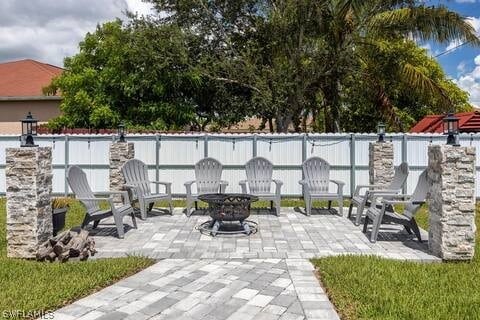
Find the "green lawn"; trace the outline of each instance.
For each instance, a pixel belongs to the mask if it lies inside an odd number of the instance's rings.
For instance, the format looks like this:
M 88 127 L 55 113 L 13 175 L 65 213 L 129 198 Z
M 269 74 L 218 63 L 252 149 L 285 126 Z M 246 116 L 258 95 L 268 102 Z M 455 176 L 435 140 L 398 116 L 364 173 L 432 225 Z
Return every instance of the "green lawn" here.
M 478 251 L 472 263 L 441 263 L 426 264 L 411 262 L 396 261 L 372 257 L 346 256 L 315 259 L 313 261 L 318 270 L 322 282 L 342 319 L 480 319 L 480 261 Z M 417 219 L 422 228 L 427 228 L 428 217 L 425 208 L 419 214 Z M 479 214 L 475 220 L 478 227 L 480 221 Z M 480 241 L 477 235 L 477 247 Z M 478 213 L 480 206 L 477 206 Z
M 110 259 L 102 259 L 83 262 L 54 263 L 30 261 L 6 258 L 6 225 L 5 198 L 0 200 L 0 319 L 12 319 L 10 311 L 16 314 L 17 310 L 22 310 L 26 316 L 30 312 L 42 310 L 53 310 L 81 297 L 85 296 L 139 271 L 152 264 L 153 260 L 141 257 L 133 257 Z M 84 211 L 78 203 L 74 203 L 67 214 L 67 223 L 68 227 L 79 225 L 83 217 Z

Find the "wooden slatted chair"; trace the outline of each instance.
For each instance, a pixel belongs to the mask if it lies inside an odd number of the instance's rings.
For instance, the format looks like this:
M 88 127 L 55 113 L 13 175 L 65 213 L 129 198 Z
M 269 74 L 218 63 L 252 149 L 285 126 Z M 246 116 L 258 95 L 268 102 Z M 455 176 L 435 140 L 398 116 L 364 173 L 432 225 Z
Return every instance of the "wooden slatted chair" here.
M 198 196 L 203 194 L 216 193 L 224 193 L 227 186 L 228 186 L 228 182 L 221 180 L 223 168 L 222 164 L 218 160 L 208 157 L 198 161 L 195 165 L 195 180 L 188 181 L 184 184 L 186 188 L 186 215 L 191 216 L 191 208 L 194 201 L 195 203 L 195 210 L 198 210 Z M 192 187 L 194 183 L 196 186 L 196 193 L 193 192 Z
M 330 166 L 328 162 L 321 158 L 317 157 L 312 157 L 303 162 L 302 167 L 304 179 L 299 181 L 303 188 L 303 192 L 307 215 L 311 215 L 311 212 L 313 199 L 324 200 L 328 200 L 328 207 L 331 208 L 332 200 L 337 200 L 339 207 L 339 214 L 343 217 L 343 190 L 344 182 L 330 179 Z M 330 183 L 334 183 L 337 187 L 337 193 L 330 192 Z
M 393 178 L 390 184 L 386 185 L 357 185 L 353 196 L 350 204 L 348 216 L 349 218 L 351 217 L 352 209 L 354 205 L 357 207 L 357 213 L 355 219 L 355 226 L 360 224 L 364 209 L 370 205 L 371 199 L 374 195 L 378 196 L 382 195 L 386 197 L 400 193 L 407 179 L 409 171 L 408 163 L 405 162 L 400 164 L 400 166 L 395 169 L 395 173 Z M 360 194 L 363 189 L 367 189 L 364 194 Z
M 247 179 L 239 182 L 242 189 L 242 193 L 255 195 L 260 199 L 271 201 L 272 207 L 275 202 L 276 216 L 280 216 L 281 200 L 281 188 L 284 183 L 280 180 L 272 179 L 273 173 L 273 164 L 268 160 L 262 157 L 255 157 L 247 162 L 245 165 Z M 275 183 L 276 187 L 275 192 L 271 192 L 272 183 Z
M 100 198 L 95 196 L 91 189 L 84 171 L 79 166 L 70 166 L 67 172 L 67 181 L 71 189 L 74 193 L 77 199 L 82 203 L 86 210 L 86 214 L 81 227 L 85 228 L 90 222 L 94 222 L 93 228 L 96 228 L 101 220 L 108 217 L 113 216 L 119 238 L 124 238 L 124 232 L 123 217 L 127 215 L 131 216 L 134 228 L 138 228 L 136 222 L 133 209 L 131 205 L 127 191 L 112 191 L 97 193 L 103 195 L 108 194 L 111 196 Z M 113 197 L 114 194 L 121 194 L 123 198 L 123 204 L 119 207 L 115 207 Z M 104 201 L 108 202 L 110 208 L 106 210 L 102 210 L 99 206 L 99 203 Z
M 166 200 L 169 204 L 170 213 L 173 214 L 173 207 L 171 189 L 171 182 L 154 181 L 150 181 L 148 175 L 148 168 L 145 163 L 137 159 L 131 159 L 124 164 L 121 170 L 126 183 L 124 187 L 128 188 L 133 196 L 133 200 L 138 200 L 142 220 L 147 218 L 147 213 L 152 210 L 155 202 L 162 200 Z M 153 193 L 151 189 L 151 184 L 163 185 L 165 188 L 165 193 Z
M 415 189 L 411 196 L 407 195 L 396 194 L 388 199 L 382 199 L 380 205 L 371 205 L 366 214 L 363 230 L 364 234 L 367 230 L 369 222 L 372 221 L 372 230 L 370 238 L 370 242 L 376 242 L 381 224 L 384 223 L 394 223 L 403 225 L 409 234 L 412 230 L 419 241 L 422 241 L 419 228 L 414 217 L 420 208 L 425 202 L 428 191 L 427 170 L 424 170 L 419 177 L 416 188 Z M 395 211 L 395 205 L 404 205 L 404 212 L 401 214 Z M 375 195 L 372 200 L 374 204 L 377 204 Z

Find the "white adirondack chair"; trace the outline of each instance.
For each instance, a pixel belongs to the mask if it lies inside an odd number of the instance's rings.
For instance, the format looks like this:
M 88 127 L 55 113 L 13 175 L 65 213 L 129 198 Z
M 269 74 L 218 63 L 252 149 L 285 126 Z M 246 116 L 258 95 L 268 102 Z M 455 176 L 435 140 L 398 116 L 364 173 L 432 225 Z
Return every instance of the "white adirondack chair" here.
M 372 200 L 372 204 L 368 210 L 365 219 L 363 230 L 364 234 L 367 230 L 368 224 L 372 220 L 372 230 L 370 238 L 370 242 L 376 242 L 381 224 L 384 223 L 394 223 L 403 225 L 409 234 L 413 231 L 419 241 L 422 242 L 420 231 L 414 217 L 423 203 L 425 202 L 429 187 L 427 179 L 427 170 L 424 170 L 420 176 L 415 189 L 411 196 L 407 195 L 396 194 L 390 198 L 386 199 L 382 199 L 381 204 L 377 204 L 375 195 Z M 399 204 L 404 205 L 404 212 L 401 214 L 395 212 L 394 206 Z
M 121 170 L 125 180 L 125 187 L 131 190 L 134 200 L 138 200 L 142 220 L 147 219 L 147 213 L 152 210 L 153 206 L 156 201 L 164 200 L 168 201 L 169 205 L 170 213 L 173 214 L 173 207 L 171 189 L 171 182 L 154 181 L 150 181 L 148 175 L 148 168 L 145 163 L 137 159 L 131 159 L 124 164 Z M 151 189 L 151 184 L 163 185 L 165 188 L 165 193 L 153 193 Z
M 228 186 L 228 182 L 221 180 L 223 166 L 219 161 L 211 157 L 207 157 L 199 161 L 195 165 L 195 180 L 188 181 L 184 184 L 186 188 L 186 212 L 187 216 L 191 216 L 191 207 L 193 202 L 195 202 L 195 210 L 198 209 L 197 203 L 199 195 L 211 193 L 224 193 L 227 186 Z M 192 184 L 196 184 L 196 193 L 193 193 L 192 188 Z
M 379 185 L 357 185 L 353 196 L 350 204 L 348 217 L 350 218 L 351 216 L 353 205 L 357 206 L 357 213 L 355 219 L 355 225 L 359 225 L 363 214 L 364 208 L 370 205 L 372 196 L 381 196 L 388 197 L 400 193 L 404 184 L 405 184 L 409 172 L 408 163 L 405 162 L 400 164 L 400 166 L 395 169 L 395 173 L 393 178 L 390 184 L 385 186 Z M 367 189 L 364 194 L 360 194 L 362 189 Z
M 303 162 L 302 166 L 304 177 L 304 179 L 299 181 L 303 188 L 304 198 L 306 209 L 306 214 L 311 216 L 311 212 L 313 199 L 328 200 L 330 210 L 332 200 L 336 200 L 339 205 L 339 214 L 343 217 L 343 190 L 344 182 L 330 179 L 330 166 L 328 162 L 321 158 L 317 157 L 312 157 Z M 338 190 L 334 193 L 330 192 L 330 183 L 336 184 Z
M 275 203 L 276 215 L 280 216 L 281 200 L 281 189 L 283 182 L 272 178 L 273 174 L 273 164 L 268 160 L 262 157 L 255 157 L 248 161 L 245 165 L 247 179 L 239 182 L 242 189 L 242 193 L 255 195 L 260 199 L 271 201 L 273 208 L 273 203 Z M 275 183 L 276 187 L 275 192 L 271 192 L 272 183 Z
M 70 166 L 67 172 L 67 181 L 71 189 L 74 193 L 77 199 L 82 203 L 86 210 L 86 214 L 81 227 L 84 228 L 92 221 L 94 222 L 93 228 L 96 228 L 101 220 L 108 217 L 113 216 L 119 238 L 124 238 L 124 233 L 123 218 L 126 214 L 131 216 L 134 228 L 137 228 L 134 212 L 129 200 L 128 191 L 112 191 L 97 193 L 102 195 L 109 194 L 109 197 L 97 198 L 89 186 L 85 172 L 79 166 Z M 114 194 L 121 194 L 123 197 L 123 205 L 119 207 L 115 207 L 113 197 Z M 106 210 L 101 210 L 98 203 L 104 201 L 108 202 L 111 208 Z

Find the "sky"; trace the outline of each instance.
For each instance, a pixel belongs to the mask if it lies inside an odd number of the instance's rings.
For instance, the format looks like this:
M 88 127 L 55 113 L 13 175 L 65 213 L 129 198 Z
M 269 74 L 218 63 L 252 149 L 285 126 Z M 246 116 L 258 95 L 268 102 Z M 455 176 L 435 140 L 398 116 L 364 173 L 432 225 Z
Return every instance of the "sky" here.
M 143 14 L 151 13 L 151 7 L 140 0 L 0 0 L 0 62 L 24 59 L 33 59 L 59 66 L 63 66 L 63 57 L 75 55 L 78 51 L 78 44 L 84 37 L 86 33 L 95 31 L 97 24 L 112 20 L 117 17 L 125 18 L 124 14 L 126 10 Z M 480 108 L 480 48 L 473 48 L 465 45 L 453 50 L 459 43 L 453 42 L 446 44 L 425 43 L 421 44 L 439 61 L 448 75 L 463 89 L 470 93 L 470 102 Z M 467 18 L 480 35 L 480 0 L 427 0 L 426 3 L 435 5 L 439 4 L 447 6 Z M 448 53 L 442 54 L 449 49 Z

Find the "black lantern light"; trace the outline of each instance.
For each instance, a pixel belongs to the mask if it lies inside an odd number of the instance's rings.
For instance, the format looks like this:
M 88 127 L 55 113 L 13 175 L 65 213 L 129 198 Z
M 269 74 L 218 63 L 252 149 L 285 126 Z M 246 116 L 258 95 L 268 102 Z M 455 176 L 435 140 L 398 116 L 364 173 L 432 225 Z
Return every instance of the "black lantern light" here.
M 385 142 L 385 131 L 386 127 L 384 123 L 380 122 L 379 122 L 377 126 L 378 142 Z
M 458 127 L 459 125 L 459 118 L 455 117 L 453 113 L 448 113 L 446 117 L 444 117 L 443 122 L 443 131 L 444 135 L 447 135 L 447 145 L 460 146 L 457 142 L 457 138 L 459 131 Z
M 29 111 L 25 119 L 21 120 L 22 125 L 22 129 L 21 146 L 24 147 L 35 147 L 34 141 L 33 136 L 37 136 L 37 126 L 38 122 L 32 115 Z
M 125 137 L 125 125 L 123 122 L 119 124 L 118 129 L 118 141 L 121 142 L 126 142 Z

